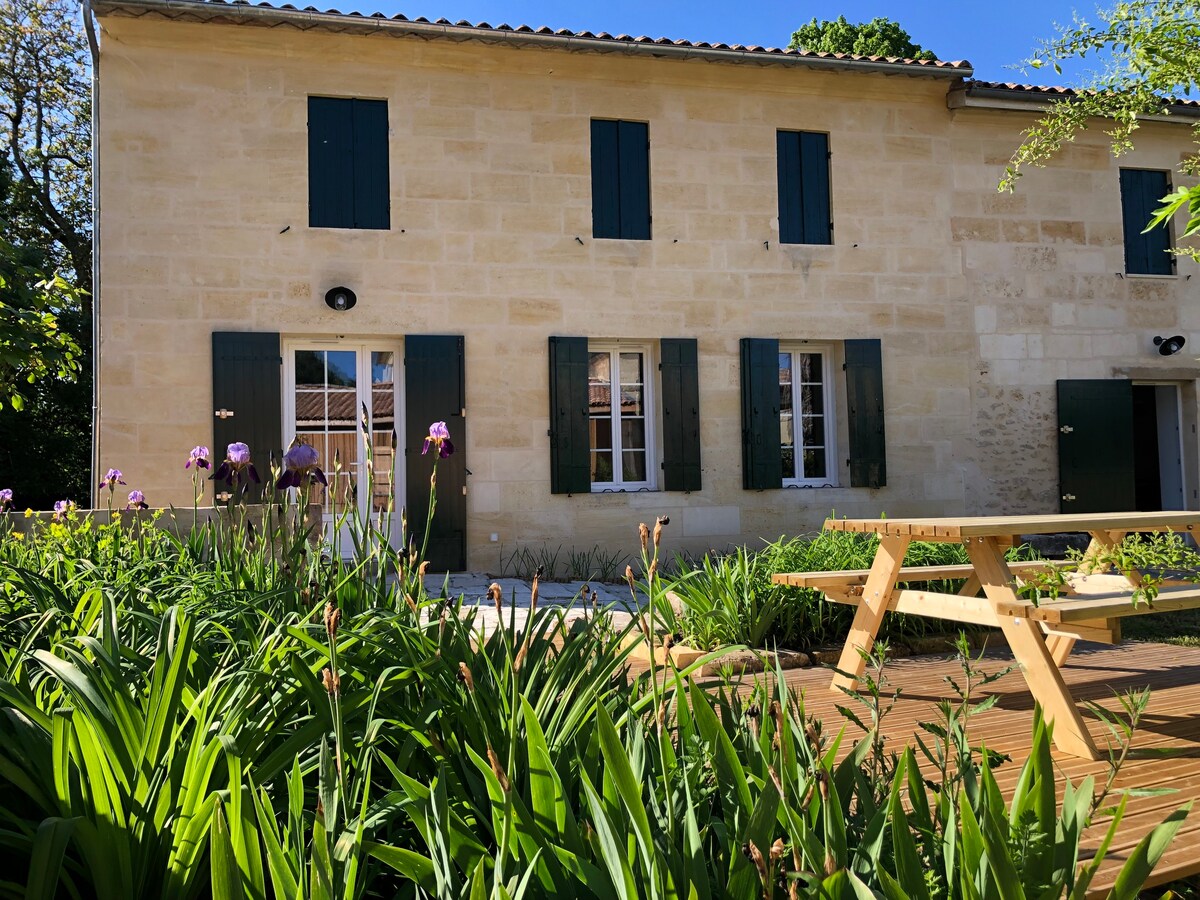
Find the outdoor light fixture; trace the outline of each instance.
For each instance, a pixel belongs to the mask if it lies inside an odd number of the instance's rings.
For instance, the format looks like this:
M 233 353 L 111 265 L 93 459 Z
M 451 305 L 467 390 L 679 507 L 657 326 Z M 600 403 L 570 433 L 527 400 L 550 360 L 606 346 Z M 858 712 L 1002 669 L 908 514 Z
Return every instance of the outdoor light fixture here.
M 1154 336 L 1153 341 L 1154 345 L 1158 347 L 1159 354 L 1163 356 L 1170 356 L 1176 354 L 1182 349 L 1186 342 L 1185 336 L 1180 335 L 1176 335 L 1169 338 L 1165 338 L 1160 336 Z
M 343 286 L 339 286 L 328 291 L 325 296 L 325 303 L 332 309 L 336 311 L 345 311 L 351 309 L 355 306 L 357 298 L 353 291 Z

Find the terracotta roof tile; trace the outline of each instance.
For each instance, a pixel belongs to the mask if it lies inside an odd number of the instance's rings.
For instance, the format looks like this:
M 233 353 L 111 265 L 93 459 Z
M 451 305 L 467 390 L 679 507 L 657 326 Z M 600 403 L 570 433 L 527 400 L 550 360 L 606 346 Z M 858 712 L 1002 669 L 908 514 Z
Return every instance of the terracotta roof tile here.
M 967 83 L 967 89 L 1003 91 L 1026 95 L 1033 94 L 1066 97 L 1078 96 L 1080 92 L 1076 89 L 1060 86 L 1043 86 L 1009 82 L 1005 83 L 976 80 L 972 80 Z M 1200 109 L 1200 100 L 1178 99 L 1173 98 L 1168 101 L 1169 105 Z
M 604 43 L 642 45 L 649 44 L 676 48 L 726 52 L 752 58 L 769 56 L 792 59 L 798 62 L 805 60 L 835 60 L 848 63 L 884 64 L 908 67 L 914 70 L 938 70 L 970 76 L 972 67 L 968 61 L 923 60 L 815 52 L 794 49 L 685 40 L 662 37 L 636 36 L 564 29 L 554 30 L 546 26 L 534 27 L 522 24 L 514 28 L 506 24 L 493 26 L 486 22 L 472 23 L 464 19 L 454 23 L 442 17 L 433 22 L 424 17 L 409 19 L 401 14 L 387 17 L 380 13 L 367 15 L 354 11 L 344 13 L 336 9 L 319 10 L 311 6 L 299 10 L 291 4 L 274 5 L 265 1 L 253 5 L 260 9 L 308 13 L 332 17 L 388 20 L 400 23 L 427 24 L 462 30 L 462 37 L 486 39 L 490 35 L 516 34 L 552 36 L 570 40 L 584 40 Z M 97 0 L 93 5 L 99 14 L 118 11 L 145 13 L 154 12 L 173 17 L 199 12 L 201 8 L 250 6 L 249 0 Z

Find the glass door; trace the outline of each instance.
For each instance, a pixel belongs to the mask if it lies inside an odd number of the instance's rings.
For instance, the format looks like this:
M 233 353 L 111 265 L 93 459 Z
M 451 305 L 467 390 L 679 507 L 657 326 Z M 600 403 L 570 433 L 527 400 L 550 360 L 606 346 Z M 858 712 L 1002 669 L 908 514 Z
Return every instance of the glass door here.
M 398 422 L 399 397 L 397 379 L 398 349 L 333 341 L 290 344 L 285 354 L 287 383 L 285 439 L 289 445 L 293 439 L 316 448 L 329 484 L 327 489 L 317 485 L 310 498 L 324 507 L 328 539 L 337 538 L 344 552 L 353 552 L 348 534 L 335 535 L 332 530 L 336 521 L 353 508 L 365 520 L 369 515 L 378 523 L 380 513 L 392 513 L 391 540 L 396 540 L 399 531 L 398 512 L 400 508 L 395 454 L 392 448 L 392 433 Z M 372 450 L 370 473 L 359 421 L 365 408 Z

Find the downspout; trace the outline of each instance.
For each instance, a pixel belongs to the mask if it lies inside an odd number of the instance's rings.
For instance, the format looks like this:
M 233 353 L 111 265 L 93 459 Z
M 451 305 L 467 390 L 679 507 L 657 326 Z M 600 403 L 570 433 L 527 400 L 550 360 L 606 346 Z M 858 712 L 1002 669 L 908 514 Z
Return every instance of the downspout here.
M 91 56 L 91 165 L 92 223 L 92 356 L 93 402 L 91 448 L 91 508 L 98 508 L 100 460 L 99 434 L 101 373 L 100 358 L 101 343 L 100 312 L 100 165 L 98 148 L 99 122 L 99 49 L 95 29 L 91 0 L 81 0 L 81 10 Z

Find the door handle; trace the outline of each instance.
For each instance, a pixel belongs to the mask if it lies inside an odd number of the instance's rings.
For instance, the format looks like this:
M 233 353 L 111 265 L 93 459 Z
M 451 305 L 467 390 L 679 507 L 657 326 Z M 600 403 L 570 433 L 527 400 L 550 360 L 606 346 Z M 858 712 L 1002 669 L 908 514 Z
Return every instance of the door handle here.
M 1069 434 L 1074 431 L 1073 427 L 1068 425 L 1064 425 L 1059 428 L 1061 433 L 1065 434 Z
M 234 417 L 235 413 L 233 411 L 222 408 L 214 411 L 214 417 L 224 420 L 223 419 Z
M 1068 493 L 1062 495 L 1061 499 L 1066 502 L 1071 502 L 1077 499 L 1075 495 Z

